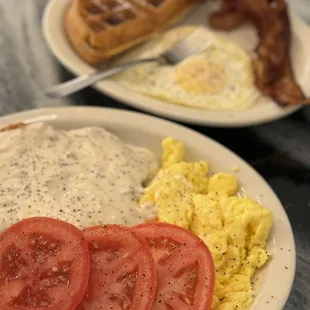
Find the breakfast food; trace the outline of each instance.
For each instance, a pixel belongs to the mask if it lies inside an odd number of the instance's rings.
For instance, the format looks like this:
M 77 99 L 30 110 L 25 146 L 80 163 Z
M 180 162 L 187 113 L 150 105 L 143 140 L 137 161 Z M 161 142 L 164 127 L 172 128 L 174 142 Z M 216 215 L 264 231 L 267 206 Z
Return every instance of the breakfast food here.
M 214 286 L 214 264 L 211 254 L 205 244 L 199 238 L 189 231 L 174 225 L 152 222 L 135 226 L 133 230 L 146 239 L 155 259 L 157 274 L 157 286 L 156 297 L 153 304 L 152 310 L 179 309 L 210 309 L 212 301 Z
M 272 1 L 266 0 L 222 0 L 222 8 L 211 16 L 210 21 L 214 27 L 227 30 L 233 29 L 248 20 L 252 22 L 256 28 L 259 36 L 259 44 L 256 49 L 257 57 L 253 62 L 256 78 L 256 84 L 258 88 L 263 94 L 271 96 L 275 102 L 282 106 L 291 106 L 299 104 L 310 104 L 310 99 L 306 99 L 301 89 L 298 85 L 293 74 L 290 53 L 292 38 L 291 28 L 287 4 L 285 0 L 276 0 Z
M 162 167 L 141 198 L 139 203 L 142 207 L 146 205 L 151 208 L 156 205 L 158 221 L 177 225 L 191 230 L 207 244 L 213 256 L 216 272 L 216 283 L 212 309 L 217 310 L 235 309 L 242 310 L 248 310 L 252 304 L 254 294 L 251 281 L 256 270 L 265 264 L 270 255 L 265 249 L 267 240 L 272 223 L 272 216 L 271 212 L 249 198 L 237 196 L 238 188 L 238 182 L 235 175 L 221 172 L 213 175 L 209 178 L 207 177 L 209 166 L 206 161 L 196 162 L 186 162 L 183 143 L 167 137 L 162 143 L 163 153 L 163 160 Z
M 271 212 L 256 202 L 238 193 L 239 185 L 235 174 L 221 172 L 210 175 L 208 161 L 186 162 L 184 143 L 168 137 L 162 141 L 162 164 L 160 170 L 155 155 L 149 150 L 124 143 L 120 138 L 101 128 L 93 127 L 71 130 L 57 130 L 46 124 L 38 123 L 21 127 L 12 126 L 0 133 L 0 157 L 2 165 L 0 188 L 1 235 L 0 242 L 0 309 L 13 310 L 17 307 L 30 310 L 52 309 L 71 310 L 103 309 L 106 305 L 120 309 L 160 310 L 164 309 L 249 310 L 253 302 L 254 294 L 252 283 L 255 272 L 266 263 L 270 255 L 265 247 L 272 223 Z
M 15 224 L 1 234 L 0 241 L 0 309 L 5 310 L 25 309 L 38 310 L 42 309 L 59 310 L 75 309 L 85 293 L 87 286 L 90 266 L 88 246 L 83 237 L 83 233 L 69 223 L 50 218 L 29 218 Z
M 144 222 L 143 216 L 150 218 L 155 210 L 146 210 L 140 215 L 136 208 L 136 204 L 143 190 L 142 184 L 152 178 L 158 167 L 158 162 L 156 157 L 153 153 L 146 149 L 126 144 L 116 136 L 101 128 L 85 128 L 68 131 L 58 130 L 44 123 L 38 123 L 7 131 L 0 133 L 0 160 L 1 164 L 0 183 L 0 204 L 4 207 L 0 208 L 0 231 L 4 229 L 21 219 L 34 216 L 44 216 L 58 218 L 65 220 L 79 227 L 84 227 L 99 224 L 117 224 L 132 225 Z
M 153 35 L 162 31 L 180 18 L 191 8 L 202 0 L 97 0 L 72 0 L 65 17 L 65 28 L 68 38 L 79 55 L 87 62 L 91 64 L 98 64 L 134 46 L 147 40 Z
M 256 27 L 259 39 L 255 58 L 250 57 L 240 46 L 229 40 L 220 38 L 206 28 L 200 40 L 205 40 L 207 45 L 213 39 L 213 44 L 203 53 L 189 58 L 175 67 L 152 63 L 128 70 L 125 74 L 120 74 L 114 80 L 131 89 L 167 102 L 200 109 L 215 110 L 243 110 L 252 106 L 260 95 L 270 96 L 279 106 L 291 106 L 310 103 L 310 99 L 306 98 L 301 88 L 296 81 L 292 67 L 290 51 L 292 43 L 292 33 L 286 0 L 260 0 L 256 1 L 246 0 L 221 0 L 221 8 L 209 16 L 210 25 L 217 29 L 232 30 L 249 21 Z M 167 28 L 191 8 L 204 0 L 72 0 L 65 14 L 65 29 L 69 40 L 76 51 L 89 64 L 96 65 L 107 60 L 147 41 L 152 41 L 120 58 L 128 61 L 149 56 L 157 56 L 175 43 L 181 31 L 183 39 L 188 31 L 175 29 L 163 35 L 164 39 L 154 36 Z
M 209 17 L 209 21 L 211 25 L 212 26 L 219 29 L 226 30 L 230 30 L 235 28 L 241 25 L 246 21 L 246 17 L 244 12 L 242 10 L 238 10 L 238 5 L 237 1 L 231 0 L 217 0 L 217 2 L 221 2 L 221 5 L 220 9 L 212 13 Z
M 205 244 L 192 233 L 179 227 L 160 223 L 152 224 L 145 224 L 131 228 L 115 225 L 88 227 L 82 232 L 70 224 L 51 218 L 36 217 L 20 221 L 1 234 L 0 242 L 0 304 L 2 310 L 26 309 L 24 310 L 42 310 L 47 308 L 53 310 L 68 310 L 133 309 L 137 310 L 186 309 L 199 309 L 210 310 L 214 284 L 214 266 L 211 254 Z
M 83 231 L 85 239 L 88 243 L 90 252 L 91 262 L 90 279 L 89 277 L 88 288 L 84 298 L 77 310 L 99 309 L 104 306 L 107 309 L 123 309 L 150 310 L 154 300 L 157 282 L 156 277 L 156 270 L 152 255 L 145 239 L 128 228 L 110 225 L 105 227 L 97 226 L 87 228 Z
M 197 39 L 197 44 L 201 45 L 203 41 L 207 49 L 201 53 L 192 56 L 175 66 L 164 65 L 153 62 L 141 65 L 130 69 L 113 77 L 115 81 L 128 88 L 175 104 L 202 109 L 213 110 L 242 110 L 253 105 L 260 95 L 254 84 L 254 76 L 250 56 L 241 46 L 206 29 L 195 26 L 183 26 L 170 30 L 159 38 L 145 44 L 127 53 L 115 62 L 121 63 L 138 59 L 158 56 L 168 48 L 172 46 L 177 42 L 194 32 Z

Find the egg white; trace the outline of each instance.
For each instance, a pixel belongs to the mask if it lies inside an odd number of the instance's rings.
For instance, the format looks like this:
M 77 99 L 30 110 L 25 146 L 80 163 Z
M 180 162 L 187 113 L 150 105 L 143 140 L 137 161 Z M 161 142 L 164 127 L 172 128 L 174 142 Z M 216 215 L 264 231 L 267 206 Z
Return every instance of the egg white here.
M 113 80 L 132 90 L 172 103 L 201 109 L 214 110 L 243 110 L 254 104 L 260 95 L 255 86 L 251 57 L 243 48 L 236 43 L 218 35 L 207 29 L 193 26 L 183 26 L 169 31 L 162 36 L 137 48 L 118 59 L 117 64 L 138 59 L 157 56 L 193 32 L 198 45 L 205 44 L 206 50 L 201 53 L 192 56 L 175 66 L 156 63 L 148 63 L 128 70 L 115 76 Z

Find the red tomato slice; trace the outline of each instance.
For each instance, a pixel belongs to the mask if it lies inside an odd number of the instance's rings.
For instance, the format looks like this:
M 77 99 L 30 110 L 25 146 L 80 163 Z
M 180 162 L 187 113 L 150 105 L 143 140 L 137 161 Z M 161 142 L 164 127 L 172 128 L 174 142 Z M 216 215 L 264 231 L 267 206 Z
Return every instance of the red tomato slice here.
M 91 267 L 89 284 L 85 298 L 78 309 L 91 310 L 109 309 L 118 310 L 122 309 L 139 310 L 147 310 L 151 309 L 155 297 L 156 287 L 156 269 L 152 255 L 146 241 L 131 229 L 115 225 L 109 226 L 96 226 L 85 229 L 84 233 L 86 241 L 88 242 L 91 258 Z
M 21 221 L 12 226 L 0 236 L 0 310 L 40 310 L 44 309 L 53 310 L 74 310 L 83 297 L 87 288 L 90 264 L 89 250 L 87 244 L 84 240 L 82 232 L 72 225 L 59 220 L 48 218 L 31 218 Z
M 171 310 L 209 310 L 212 304 L 215 276 L 214 263 L 210 252 L 206 245 L 195 235 L 191 232 L 175 225 L 152 222 L 135 226 L 134 230 L 146 239 L 154 257 L 157 269 L 157 292 L 152 310 L 168 309 Z

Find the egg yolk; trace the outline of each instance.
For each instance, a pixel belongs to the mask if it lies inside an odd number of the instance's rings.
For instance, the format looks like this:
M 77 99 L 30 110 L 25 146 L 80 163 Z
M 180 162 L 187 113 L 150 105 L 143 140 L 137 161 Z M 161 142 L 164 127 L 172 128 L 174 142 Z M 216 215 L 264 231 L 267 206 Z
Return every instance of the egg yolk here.
M 216 64 L 212 62 L 208 61 L 203 61 L 199 60 L 191 61 L 184 63 L 177 68 L 175 76 L 175 82 L 181 87 L 188 92 L 196 94 L 203 93 L 213 93 L 221 91 L 224 87 L 225 82 L 225 73 L 223 68 Z

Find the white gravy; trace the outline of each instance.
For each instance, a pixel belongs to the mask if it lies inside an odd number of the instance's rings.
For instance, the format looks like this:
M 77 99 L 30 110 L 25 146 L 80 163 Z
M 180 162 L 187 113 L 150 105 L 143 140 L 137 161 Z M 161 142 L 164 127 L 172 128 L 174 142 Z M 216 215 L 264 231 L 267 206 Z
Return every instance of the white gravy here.
M 45 216 L 57 218 L 67 221 L 79 227 L 85 227 L 97 224 L 116 224 L 133 225 L 143 222 L 151 217 L 154 210 L 149 210 L 150 214 L 138 211 L 137 202 L 143 191 L 142 183 L 153 177 L 159 165 L 154 154 L 146 149 L 126 144 L 114 135 L 103 129 L 92 127 L 68 131 L 57 130 L 50 126 L 39 122 L 22 128 L 0 133 L 0 230 L 7 228 L 12 224 L 22 219 L 35 216 Z

